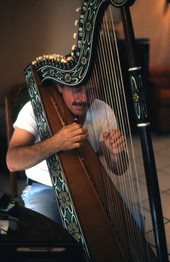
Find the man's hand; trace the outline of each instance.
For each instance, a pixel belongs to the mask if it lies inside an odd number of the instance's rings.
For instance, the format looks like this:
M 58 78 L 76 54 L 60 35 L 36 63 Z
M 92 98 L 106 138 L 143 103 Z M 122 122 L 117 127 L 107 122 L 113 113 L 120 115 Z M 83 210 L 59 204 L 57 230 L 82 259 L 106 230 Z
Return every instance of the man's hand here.
M 99 156 L 100 154 L 104 155 L 105 158 L 108 166 L 110 170 L 114 173 L 118 175 L 122 175 L 127 169 L 129 164 L 128 158 L 126 150 L 125 142 L 125 138 L 121 132 L 120 130 L 111 130 L 113 131 L 103 133 L 103 140 L 100 144 L 98 152 L 99 152 Z
M 80 124 L 74 123 L 67 126 L 65 126 L 55 134 L 52 138 L 53 143 L 55 143 L 56 141 L 57 151 L 64 151 L 80 147 L 85 139 L 87 138 L 88 134 L 88 133 L 87 129 L 82 127 Z
M 125 139 L 123 135 L 120 130 L 113 130 L 110 132 L 104 132 L 103 135 L 103 140 L 107 148 L 109 149 L 110 153 L 112 153 L 114 155 L 121 153 L 125 148 Z

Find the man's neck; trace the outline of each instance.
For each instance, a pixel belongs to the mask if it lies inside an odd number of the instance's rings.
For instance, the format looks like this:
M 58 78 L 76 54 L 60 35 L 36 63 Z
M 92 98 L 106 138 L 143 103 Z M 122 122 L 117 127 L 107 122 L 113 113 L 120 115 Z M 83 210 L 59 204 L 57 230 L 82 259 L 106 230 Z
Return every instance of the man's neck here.
M 86 115 L 82 116 L 74 115 L 74 122 L 81 124 L 83 126 L 85 121 Z

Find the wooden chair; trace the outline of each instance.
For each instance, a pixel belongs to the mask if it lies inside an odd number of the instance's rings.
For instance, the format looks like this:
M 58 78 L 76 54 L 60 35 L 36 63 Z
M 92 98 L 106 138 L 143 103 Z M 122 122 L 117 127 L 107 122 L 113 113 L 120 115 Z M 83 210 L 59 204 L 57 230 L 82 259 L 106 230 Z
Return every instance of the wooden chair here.
M 170 67 L 153 67 L 155 68 L 150 68 L 150 84 L 151 82 L 150 89 L 150 100 L 151 118 L 151 122 L 153 131 L 155 131 L 160 134 L 168 134 L 170 131 L 170 123 L 169 119 L 170 111 Z
M 4 98 L 5 108 L 6 131 L 7 142 L 7 146 L 9 143 L 14 130 L 13 128 L 13 124 L 15 121 L 18 114 L 20 110 L 23 106 L 29 99 L 27 88 L 24 84 L 23 86 L 18 86 L 12 89 L 10 93 Z M 11 195 L 13 199 L 18 197 L 18 191 L 17 180 L 17 176 L 23 176 L 24 174 L 24 172 L 10 172 L 9 170 L 10 183 L 10 187 Z

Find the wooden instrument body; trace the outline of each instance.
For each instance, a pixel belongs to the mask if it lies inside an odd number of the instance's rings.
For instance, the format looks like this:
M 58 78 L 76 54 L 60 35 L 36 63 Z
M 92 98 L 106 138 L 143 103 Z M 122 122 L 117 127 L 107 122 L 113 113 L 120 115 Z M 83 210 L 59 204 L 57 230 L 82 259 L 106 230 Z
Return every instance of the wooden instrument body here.
M 58 197 L 58 201 L 64 226 L 78 241 L 82 242 L 88 256 L 91 261 L 119 261 L 136 261 L 137 257 L 140 261 L 144 261 L 149 257 L 150 261 L 158 261 L 150 249 L 145 239 L 121 197 L 119 193 L 114 186 L 110 179 L 110 186 L 112 189 L 111 197 L 116 206 L 114 210 L 109 211 L 110 207 L 105 198 L 106 191 L 102 185 L 102 181 L 107 174 L 92 149 L 87 140 L 84 146 L 89 154 L 83 155 L 81 149 L 64 152 L 59 152 L 59 160 L 64 176 L 63 184 L 67 183 L 67 187 L 73 203 L 68 202 L 63 208 L 60 196 L 65 190 L 63 185 L 59 190 L 59 185 L 57 181 L 60 172 L 53 169 L 53 157 L 47 160 L 54 188 Z M 59 94 L 53 86 L 44 87 L 41 83 L 36 72 L 34 72 L 35 81 L 34 84 L 29 86 L 30 95 L 32 96 L 32 103 L 35 111 L 38 112 L 37 108 L 44 108 L 42 117 L 41 109 L 37 115 L 37 123 L 41 118 L 44 124 L 46 120 L 50 126 L 45 130 L 45 135 L 43 135 L 42 126 L 39 122 L 40 132 L 42 138 L 54 134 L 60 130 L 64 124 L 72 123 L 73 119 L 71 114 L 62 100 Z M 118 232 L 116 226 L 120 217 L 124 217 L 124 228 L 120 229 L 124 232 L 126 245 L 120 241 Z M 134 233 L 141 239 L 142 251 L 135 239 L 129 242 L 129 230 L 133 228 Z M 127 218 L 132 227 L 129 228 L 126 220 Z M 72 209 L 75 209 L 76 218 Z M 71 210 L 70 214 L 68 216 L 68 210 Z M 80 230 L 76 226 L 80 224 Z M 91 161 L 93 158 L 93 164 Z M 47 136 L 47 131 L 49 132 Z

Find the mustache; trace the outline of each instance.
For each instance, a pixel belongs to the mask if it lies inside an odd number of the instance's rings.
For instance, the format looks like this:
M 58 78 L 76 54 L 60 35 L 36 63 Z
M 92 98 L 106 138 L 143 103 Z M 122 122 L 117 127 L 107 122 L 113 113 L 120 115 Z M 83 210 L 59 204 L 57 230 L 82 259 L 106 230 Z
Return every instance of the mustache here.
M 90 103 L 86 102 L 77 102 L 75 101 L 71 104 L 74 106 L 82 106 L 89 107 L 90 105 Z

